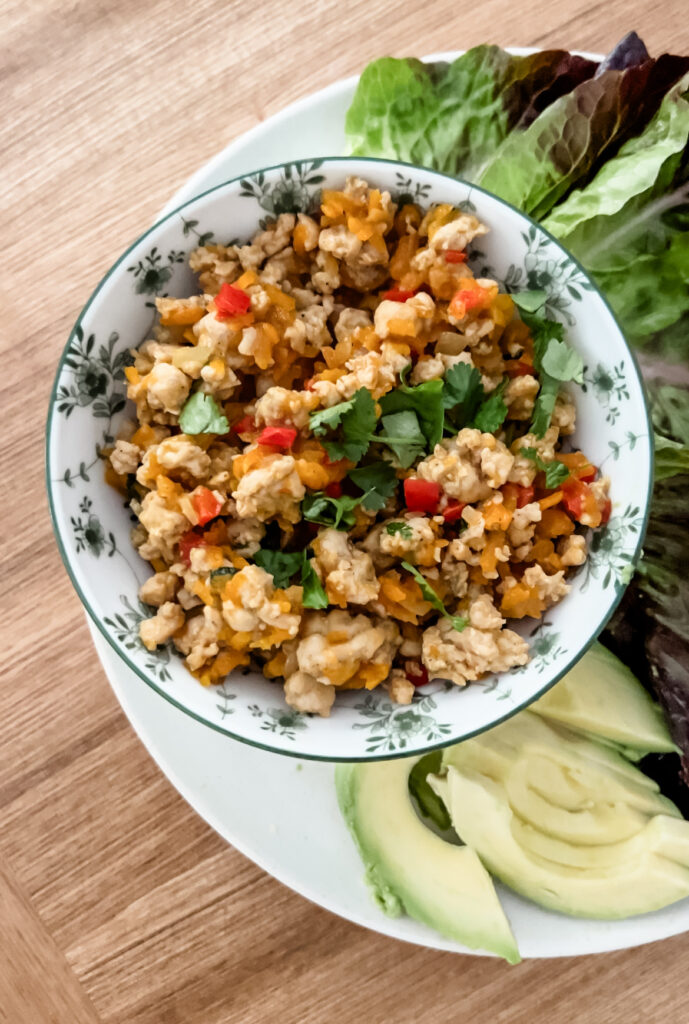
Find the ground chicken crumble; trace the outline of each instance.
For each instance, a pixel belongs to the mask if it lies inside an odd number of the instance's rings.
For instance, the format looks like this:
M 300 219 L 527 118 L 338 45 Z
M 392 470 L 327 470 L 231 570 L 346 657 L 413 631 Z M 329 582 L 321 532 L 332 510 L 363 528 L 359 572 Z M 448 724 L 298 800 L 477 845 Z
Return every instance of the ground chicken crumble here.
M 586 528 L 597 528 L 611 514 L 607 480 L 564 439 L 575 430 L 576 408 L 566 385 L 558 393 L 546 431 L 530 429 L 541 386 L 530 331 L 494 281 L 472 275 L 466 247 L 489 229 L 473 216 L 447 205 L 396 207 L 389 194 L 351 177 L 341 192 L 326 191 L 314 216 L 282 214 L 244 246 L 204 245 L 189 256 L 202 293 L 186 298 L 157 298 L 158 323 L 125 372 L 137 422 L 125 426 L 109 455 L 108 480 L 125 494 L 138 521 L 132 540 L 154 571 L 139 593 L 153 614 L 140 625 L 141 642 L 150 650 L 171 640 L 202 685 L 219 683 L 238 666 L 259 666 L 267 678 L 283 681 L 286 703 L 299 711 L 329 716 L 337 690 L 385 687 L 393 701 L 406 705 L 429 679 L 442 678 L 460 686 L 528 662 L 528 644 L 508 623 L 526 617 L 539 618 L 569 591 L 567 576 L 587 559 Z M 454 374 L 464 374 L 485 400 L 499 397 L 504 411 L 495 429 L 450 418 L 431 445 L 427 426 L 412 401 L 412 426 L 429 440 L 406 457 L 381 437 L 388 429 L 380 401 L 394 392 L 404 395 L 438 394 Z M 345 433 L 343 403 L 358 401 L 364 391 L 375 421 L 371 436 L 357 452 L 328 447 Z M 357 470 L 378 473 L 378 490 L 369 501 Z M 557 485 L 547 487 L 544 467 L 556 460 L 563 466 Z M 329 409 L 335 417 L 318 431 L 316 418 Z M 207 424 L 192 414 L 203 405 L 213 414 Z

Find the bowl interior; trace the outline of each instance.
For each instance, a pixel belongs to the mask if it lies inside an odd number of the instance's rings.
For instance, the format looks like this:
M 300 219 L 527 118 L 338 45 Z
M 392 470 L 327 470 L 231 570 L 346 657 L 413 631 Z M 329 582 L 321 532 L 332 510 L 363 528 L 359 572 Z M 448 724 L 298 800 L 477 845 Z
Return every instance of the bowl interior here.
M 235 738 L 290 755 L 329 760 L 375 759 L 409 755 L 475 735 L 529 704 L 565 673 L 600 632 L 619 600 L 640 547 L 650 499 L 652 464 L 651 431 L 637 367 L 610 309 L 577 262 L 543 230 L 518 211 L 475 186 L 432 172 L 388 161 L 334 158 L 282 165 L 218 186 L 172 212 L 142 236 L 113 266 L 87 303 L 68 341 L 57 374 L 48 421 L 47 475 L 51 510 L 62 557 L 85 607 L 112 647 L 148 684 L 191 716 Z M 187 295 L 198 290 L 186 257 L 199 244 L 249 239 L 262 223 L 280 213 L 312 209 L 322 187 L 339 188 L 351 173 L 392 192 L 397 201 L 449 202 L 475 212 L 491 229 L 469 260 L 477 276 L 495 277 L 506 290 L 544 289 L 549 313 L 566 324 L 568 338 L 585 360 L 584 386 L 572 388 L 579 416 L 574 442 L 610 477 L 613 512 L 608 525 L 594 534 L 587 563 L 572 581 L 572 592 L 539 623 L 517 625 L 532 645 L 529 665 L 461 689 L 438 682 L 418 690 L 412 706 L 393 705 L 384 691 L 340 693 L 329 720 L 298 714 L 284 705 L 281 687 L 254 673 L 234 673 L 220 686 L 204 690 L 168 646 L 150 654 L 138 641 L 138 624 L 151 613 L 138 600 L 138 587 L 151 571 L 130 544 L 131 515 L 118 494 L 105 483 L 99 450 L 112 442 L 126 407 L 124 370 L 128 350 L 144 341 L 154 321 L 156 294 Z

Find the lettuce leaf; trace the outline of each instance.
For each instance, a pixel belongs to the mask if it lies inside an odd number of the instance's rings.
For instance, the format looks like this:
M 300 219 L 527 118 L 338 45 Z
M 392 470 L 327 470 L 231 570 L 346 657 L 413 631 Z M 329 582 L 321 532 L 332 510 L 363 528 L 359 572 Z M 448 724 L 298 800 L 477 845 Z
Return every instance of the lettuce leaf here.
M 350 154 L 396 158 L 473 180 L 513 128 L 528 126 L 547 105 L 585 79 L 592 77 L 596 64 L 562 50 L 543 51 L 527 56 L 514 56 L 493 45 L 479 45 L 450 63 L 425 64 L 415 59 L 382 58 L 365 67 L 344 124 Z
M 657 109 L 665 92 L 689 69 L 689 59 L 665 54 L 656 60 L 649 59 L 621 70 L 610 69 L 595 77 L 585 81 L 550 105 L 525 131 L 511 133 L 495 153 L 478 180 L 480 184 L 536 218 L 543 218 L 574 185 L 586 183 L 605 160 L 612 156 L 623 142 L 642 129 Z
M 593 274 L 620 319 L 628 336 L 634 339 L 669 327 L 689 310 L 689 169 L 685 163 L 689 136 L 689 75 L 685 75 L 663 100 L 658 111 L 642 133 L 623 145 L 616 156 L 606 163 L 586 188 L 574 191 L 543 223 Z

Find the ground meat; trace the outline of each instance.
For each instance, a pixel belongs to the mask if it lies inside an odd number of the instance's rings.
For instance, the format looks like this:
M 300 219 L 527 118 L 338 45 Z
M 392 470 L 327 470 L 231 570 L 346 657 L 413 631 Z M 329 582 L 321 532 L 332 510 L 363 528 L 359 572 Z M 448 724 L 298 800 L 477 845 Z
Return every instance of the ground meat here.
M 385 620 L 360 614 L 352 617 L 347 611 L 333 611 L 325 613 L 309 613 L 297 651 L 297 659 L 300 670 L 309 674 L 325 685 L 342 685 L 354 676 L 362 665 L 373 665 L 390 666 L 399 642 L 399 633 L 396 625 L 390 620 Z
M 513 547 L 517 548 L 532 540 L 536 524 L 541 521 L 542 515 L 540 505 L 536 502 L 532 502 L 514 511 L 508 531 L 508 539 Z
M 423 291 L 404 302 L 384 299 L 377 307 L 374 314 L 374 324 L 376 333 L 381 340 L 398 332 L 393 329 L 396 321 L 406 324 L 414 336 L 419 335 L 431 321 L 435 308 L 435 303 L 432 297 Z
M 510 418 L 517 420 L 529 420 L 532 416 L 536 397 L 540 386 L 538 381 L 534 376 L 528 375 L 518 376 L 509 381 L 503 396 L 509 411 Z
M 422 478 L 439 483 L 446 494 L 462 502 L 474 502 L 490 497 L 494 489 L 498 488 L 506 482 L 514 462 L 514 457 L 503 443 L 490 434 L 471 428 L 463 428 L 456 437 L 445 440 L 436 446 L 434 453 L 416 466 L 416 474 Z
M 481 607 L 475 611 L 470 607 L 470 624 L 461 632 L 456 631 L 449 620 L 441 619 L 438 624 L 426 630 L 423 639 L 423 662 L 431 677 L 447 679 L 456 685 L 463 686 L 486 675 L 507 671 L 513 667 L 526 664 L 529 658 L 528 645 L 518 634 L 508 629 L 493 625 L 483 628 L 473 622 L 504 622 L 497 612 L 497 619 L 487 611 L 483 599 Z
M 150 372 L 146 380 L 147 393 L 146 397 L 150 408 L 156 410 L 161 410 L 166 413 L 179 415 L 182 407 L 188 396 L 192 381 L 189 377 L 176 367 L 164 362 L 155 365 Z
M 550 606 L 558 602 L 569 592 L 570 586 L 565 582 L 563 570 L 550 575 L 546 574 L 541 565 L 534 565 L 524 571 L 523 581 L 527 586 L 535 588 L 540 599 Z
M 168 438 L 156 447 L 147 450 L 137 473 L 138 482 L 148 487 L 162 469 L 165 473 L 173 478 L 180 477 L 192 480 L 202 480 L 208 476 L 211 463 L 210 457 L 203 449 L 191 441 L 184 434 Z M 152 463 L 156 470 L 151 469 Z
M 488 228 L 471 214 L 461 213 L 458 217 L 439 227 L 435 232 L 429 244 L 434 251 L 454 250 L 463 251 L 475 238 L 487 234 Z
M 266 532 L 266 527 L 259 519 L 251 518 L 246 518 L 241 520 L 229 521 L 226 525 L 228 541 L 234 550 L 244 557 L 252 557 L 260 547 L 260 543 Z
M 560 436 L 566 436 L 570 435 L 574 432 L 576 423 L 576 406 L 572 397 L 566 391 L 561 390 L 557 397 L 551 420 L 551 424 L 558 429 Z
M 275 222 L 271 224 L 263 231 L 258 233 L 249 245 L 242 246 L 236 250 L 241 265 L 244 270 L 255 269 L 260 266 L 267 257 L 273 256 L 290 245 L 292 231 L 295 225 L 295 216 L 291 214 L 280 214 Z
M 290 610 L 290 602 L 276 593 L 272 575 L 256 565 L 248 565 L 235 575 L 232 581 L 233 596 L 224 600 L 222 606 L 222 613 L 225 620 L 230 627 L 238 632 L 254 633 L 261 634 L 269 627 L 275 630 L 285 631 L 290 637 L 295 637 L 299 629 L 300 615 Z
M 168 506 L 163 498 L 155 491 L 150 491 L 144 497 L 138 519 L 147 532 L 147 539 L 139 548 L 139 553 L 144 559 L 162 558 L 170 564 L 174 561 L 175 548 L 181 536 L 190 529 L 191 524 L 185 515 Z
M 200 669 L 219 653 L 219 637 L 224 625 L 224 621 L 220 612 L 210 606 L 204 606 L 203 611 L 188 618 L 183 629 L 178 633 L 174 640 L 175 647 L 186 656 L 187 667 L 192 671 L 196 671 Z
M 127 441 L 121 440 L 116 440 L 114 448 L 110 455 L 110 462 L 115 472 L 123 476 L 135 473 L 137 469 L 141 455 L 141 450 L 137 445 Z
M 439 537 L 437 525 L 426 516 L 410 516 L 403 519 L 391 520 L 385 523 L 382 530 L 378 535 L 381 552 L 392 557 L 402 559 L 421 566 L 431 566 L 440 561 L 444 545 Z
M 337 341 L 343 343 L 351 340 L 353 334 L 361 328 L 371 326 L 372 322 L 370 314 L 365 310 L 353 308 L 345 308 L 340 313 L 337 320 L 334 331 Z
M 180 585 L 179 577 L 169 571 L 160 571 L 148 578 L 140 587 L 139 596 L 141 601 L 152 606 L 158 607 L 172 600 Z
M 313 544 L 317 565 L 324 582 L 329 599 L 332 603 L 344 607 L 347 603 L 365 604 L 376 599 L 379 592 L 379 585 L 371 558 L 368 554 L 355 548 L 345 533 L 338 529 L 321 529 Z
M 150 651 L 167 642 L 184 624 L 185 618 L 184 613 L 180 606 L 171 602 L 165 602 L 154 616 L 141 622 L 139 628 L 139 636 L 144 646 Z
M 257 424 L 274 425 L 288 423 L 300 429 L 308 425 L 310 413 L 318 406 L 318 397 L 312 391 L 293 391 L 277 386 L 273 386 L 266 391 L 256 404 L 254 417 Z
M 570 567 L 582 565 L 586 561 L 587 553 L 587 548 L 585 536 L 578 534 L 574 534 L 563 538 L 558 542 L 557 549 L 561 562 L 564 567 Z
M 393 668 L 385 684 L 384 685 L 390 696 L 391 700 L 398 704 L 407 705 L 411 704 L 415 692 L 415 688 L 402 669 Z
M 335 699 L 336 689 L 331 685 L 323 684 L 307 673 L 301 671 L 297 671 L 287 677 L 284 684 L 285 699 L 287 704 L 299 712 L 317 714 L 323 717 L 328 717 Z
M 264 521 L 272 518 L 279 517 L 287 522 L 296 523 L 301 517 L 299 505 L 305 494 L 305 489 L 297 472 L 295 459 L 289 455 L 266 456 L 261 467 L 250 471 L 241 478 L 237 488 L 232 495 L 236 502 L 238 515 L 242 518 L 257 518 Z

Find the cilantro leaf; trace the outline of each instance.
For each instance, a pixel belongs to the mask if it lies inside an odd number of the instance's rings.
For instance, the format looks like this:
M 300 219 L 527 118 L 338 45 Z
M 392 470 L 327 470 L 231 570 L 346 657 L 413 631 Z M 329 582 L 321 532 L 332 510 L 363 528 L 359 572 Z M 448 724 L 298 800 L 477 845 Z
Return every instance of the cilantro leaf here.
M 416 413 L 420 427 L 428 443 L 428 447 L 431 451 L 442 438 L 443 426 L 443 397 L 444 387 L 442 379 L 434 379 L 415 386 L 409 386 L 405 384 L 382 396 L 379 402 L 383 415 L 410 410 Z
M 348 477 L 355 485 L 365 492 L 360 500 L 363 507 L 372 511 L 377 511 L 384 507 L 385 503 L 395 492 L 398 482 L 393 466 L 386 462 L 378 461 L 368 465 L 355 468 L 349 472 Z
M 303 590 L 302 603 L 304 608 L 317 609 L 325 609 L 328 605 L 328 599 L 321 582 L 305 550 L 301 553 L 300 557 L 302 561 L 301 576 L 301 583 Z
M 197 391 L 187 399 L 182 408 L 179 417 L 179 426 L 185 434 L 194 435 L 206 433 L 221 434 L 227 433 L 229 429 L 229 422 L 214 397 L 201 391 Z
M 394 453 L 400 466 L 405 469 L 411 466 L 418 456 L 425 454 L 427 441 L 426 437 L 421 429 L 417 414 L 411 410 L 406 410 L 384 416 L 381 418 L 382 432 L 375 435 L 374 440 L 386 444 Z
M 278 550 L 273 550 L 261 548 L 253 556 L 253 562 L 262 568 L 273 576 L 275 588 L 284 588 L 288 586 L 290 580 L 299 570 L 302 564 L 302 552 L 293 552 L 289 553 Z
M 540 359 L 542 371 L 560 382 L 573 381 L 580 384 L 583 380 L 583 361 L 580 355 L 565 341 L 551 338 Z
M 304 519 L 338 529 L 349 529 L 355 524 L 356 518 L 353 510 L 360 502 L 360 498 L 343 495 L 338 498 L 328 496 L 325 492 L 315 492 L 306 495 L 301 504 L 301 508 Z
M 466 363 L 458 363 L 448 369 L 444 377 L 443 404 L 449 420 L 448 428 L 455 432 L 473 420 L 485 395 L 480 372 L 476 367 Z
M 461 633 L 468 624 L 468 620 L 459 616 L 453 616 L 448 612 L 440 598 L 422 574 L 412 565 L 406 561 L 402 561 L 402 567 L 411 574 L 419 585 L 424 599 L 430 603 L 435 610 L 436 610 L 451 622 L 454 629 Z
M 407 523 L 399 521 L 393 521 L 386 524 L 386 533 L 391 536 L 399 535 L 403 538 L 408 540 L 412 538 L 413 532 L 411 528 Z
M 481 404 L 471 425 L 475 428 L 487 433 L 493 433 L 501 427 L 508 413 L 508 408 L 502 396 L 508 380 L 504 379 Z
M 534 462 L 539 470 L 545 473 L 545 485 L 547 489 L 555 489 L 568 478 L 570 474 L 567 466 L 559 460 L 553 460 L 546 462 L 541 458 L 537 450 L 533 448 L 522 447 L 519 452 L 525 457 Z
M 547 299 L 547 293 L 543 290 L 529 290 L 510 294 L 510 296 L 517 307 L 522 311 L 528 313 L 536 313 L 545 303 Z
M 311 431 L 318 436 L 325 436 L 328 429 L 333 430 L 340 429 L 342 437 L 323 442 L 329 457 L 333 462 L 343 458 L 357 462 L 367 451 L 377 419 L 375 403 L 369 391 L 365 388 L 360 388 L 351 399 L 311 415 L 309 423 Z
M 534 404 L 534 412 L 530 430 L 536 437 L 543 437 L 550 426 L 552 415 L 559 390 L 559 384 L 557 380 L 546 375 L 542 375 L 539 393 Z
M 564 340 L 564 325 L 556 321 L 529 313 L 522 313 L 522 318 L 531 331 L 534 347 L 534 366 L 540 377 L 540 389 L 534 405 L 534 415 L 530 429 L 537 437 L 542 437 L 549 427 L 559 388 L 559 383 L 572 380 L 580 384 L 583 378 L 583 362 L 578 353 Z

